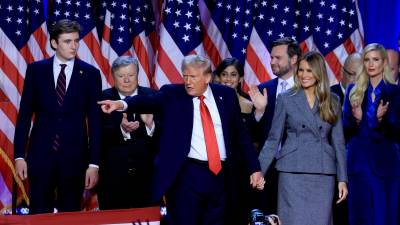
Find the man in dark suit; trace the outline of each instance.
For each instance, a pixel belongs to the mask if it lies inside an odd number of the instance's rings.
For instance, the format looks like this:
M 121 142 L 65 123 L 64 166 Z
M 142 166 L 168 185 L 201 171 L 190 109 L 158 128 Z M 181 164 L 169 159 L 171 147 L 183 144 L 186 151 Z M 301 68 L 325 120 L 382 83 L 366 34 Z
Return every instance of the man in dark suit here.
M 393 75 L 393 78 L 397 85 L 400 85 L 399 78 L 400 70 L 400 66 L 399 53 L 397 50 L 391 49 L 387 49 L 388 58 L 388 62 Z
M 280 94 L 292 88 L 294 84 L 294 75 L 297 62 L 301 56 L 301 49 L 297 42 L 289 38 L 276 39 L 272 44 L 271 57 L 271 68 L 276 78 L 261 84 L 257 87 L 253 85 L 250 89 L 249 94 L 254 104 L 255 110 L 252 123 L 257 125 L 254 126 L 258 135 L 255 139 L 259 144 L 259 150 L 262 149 L 270 131 L 275 108 L 276 97 Z M 276 213 L 277 205 L 277 185 L 278 173 L 273 165 L 267 172 L 266 176 L 269 182 L 266 185 L 260 196 L 255 197 L 257 202 L 254 207 L 259 208 L 270 214 L 271 213 Z
M 99 209 L 115 209 L 141 207 L 151 206 L 151 180 L 153 168 L 153 163 L 156 151 L 156 138 L 154 137 L 155 125 L 152 114 L 139 114 L 116 112 L 109 114 L 103 114 L 103 137 L 104 135 L 101 156 L 101 164 L 100 177 L 98 189 Z M 126 56 L 121 56 L 114 61 L 111 68 L 114 82 L 114 87 L 103 91 L 103 99 L 119 100 L 129 96 L 154 94 L 153 90 L 149 88 L 138 86 L 138 76 L 139 68 L 137 59 Z
M 332 86 L 331 87 L 331 91 L 337 95 L 338 95 L 340 99 L 341 105 L 343 105 L 345 93 L 346 89 L 348 85 L 354 82 L 358 69 L 362 66 L 361 55 L 358 53 L 354 53 L 349 55 L 346 59 L 341 71 L 341 79 L 339 83 Z
M 16 172 L 19 178 L 23 180 L 29 177 L 30 214 L 53 212 L 55 207 L 60 211 L 75 211 L 80 210 L 80 204 L 84 188 L 91 189 L 96 185 L 98 177 L 98 161 L 101 137 L 101 111 L 96 103 L 101 97 L 101 79 L 99 71 L 92 66 L 80 60 L 75 58 L 79 45 L 79 36 L 80 26 L 77 22 L 68 20 L 59 20 L 53 27 L 50 33 L 51 46 L 55 51 L 55 57 L 30 64 L 27 68 L 15 133 L 14 144 L 14 152 Z M 33 126 L 31 131 L 31 122 L 34 117 Z
M 109 113 L 115 110 L 126 110 L 141 113 L 160 112 L 162 128 L 160 136 L 160 148 L 156 160 L 154 182 L 154 197 L 156 201 L 166 194 L 167 212 L 167 223 L 175 225 L 207 224 L 211 225 L 234 224 L 246 224 L 246 217 L 241 217 L 241 212 L 236 211 L 235 207 L 239 204 L 236 200 L 236 192 L 239 170 L 247 169 L 252 187 L 263 188 L 264 182 L 252 143 L 241 119 L 239 103 L 235 91 L 231 88 L 210 83 L 212 78 L 210 60 L 198 55 L 191 55 L 184 58 L 182 65 L 184 84 L 170 85 L 164 85 L 157 94 L 150 96 L 136 96 L 124 101 L 100 101 L 104 112 Z M 247 168 L 241 167 L 243 160 Z

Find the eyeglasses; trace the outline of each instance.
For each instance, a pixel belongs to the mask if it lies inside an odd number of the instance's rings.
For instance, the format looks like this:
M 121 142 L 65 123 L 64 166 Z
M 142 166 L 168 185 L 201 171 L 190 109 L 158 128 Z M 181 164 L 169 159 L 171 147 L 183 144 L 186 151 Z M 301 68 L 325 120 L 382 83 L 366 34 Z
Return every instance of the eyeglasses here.
M 351 72 L 346 69 L 344 67 L 342 68 L 344 72 L 350 76 L 355 77 L 356 76 L 356 72 Z

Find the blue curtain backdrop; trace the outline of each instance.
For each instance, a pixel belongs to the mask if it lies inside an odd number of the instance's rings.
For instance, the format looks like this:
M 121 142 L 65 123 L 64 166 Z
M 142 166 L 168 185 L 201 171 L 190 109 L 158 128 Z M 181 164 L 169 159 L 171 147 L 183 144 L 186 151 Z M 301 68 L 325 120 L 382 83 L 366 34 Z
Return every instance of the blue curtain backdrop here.
M 400 1 L 396 0 L 359 0 L 359 5 L 364 27 L 365 39 L 365 44 L 376 42 L 383 44 L 387 48 L 398 49 L 398 38 L 400 34 Z

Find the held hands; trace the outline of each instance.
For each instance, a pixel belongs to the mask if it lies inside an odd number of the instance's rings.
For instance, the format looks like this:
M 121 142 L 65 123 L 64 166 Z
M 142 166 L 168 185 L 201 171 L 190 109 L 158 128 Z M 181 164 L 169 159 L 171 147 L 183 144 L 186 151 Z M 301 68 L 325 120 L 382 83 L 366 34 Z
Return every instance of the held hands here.
M 104 101 L 98 101 L 97 103 L 100 105 L 103 112 L 109 114 L 112 112 L 116 110 L 123 110 L 124 106 L 122 102 L 120 101 L 102 100 Z
M 259 171 L 258 171 L 251 174 L 250 179 L 250 184 L 253 188 L 257 188 L 259 190 L 263 190 L 264 188 L 265 181 L 263 176 L 261 172 Z
M 379 122 L 380 122 L 387 111 L 388 110 L 389 102 L 386 102 L 386 104 L 383 103 L 383 100 L 381 100 L 377 110 L 377 118 Z
M 251 85 L 248 93 L 253 103 L 256 110 L 256 114 L 258 115 L 262 115 L 263 114 L 268 103 L 268 96 L 267 91 L 264 87 L 263 92 L 264 93 L 261 93 L 256 85 Z
M 153 121 L 153 114 L 140 114 L 140 116 L 142 120 L 148 128 L 151 128 L 152 127 L 154 122 Z
M 129 133 L 136 130 L 139 126 L 139 121 L 128 121 L 127 116 L 127 114 L 125 113 L 123 113 L 123 117 L 120 125 L 123 130 L 127 133 Z
M 354 117 L 357 121 L 358 122 L 360 122 L 362 119 L 362 113 L 363 115 L 361 103 L 358 100 L 357 102 L 353 102 L 351 103 L 352 109 L 352 113 Z
M 86 171 L 85 184 L 85 189 L 89 190 L 91 189 L 97 184 L 98 180 L 98 168 L 93 167 L 89 167 Z
M 17 176 L 23 181 L 28 177 L 27 172 L 27 164 L 25 160 L 23 159 L 19 159 L 15 161 L 15 167 Z
M 336 203 L 337 204 L 343 201 L 347 198 L 348 192 L 347 186 L 346 182 L 339 182 L 338 185 L 338 199 Z

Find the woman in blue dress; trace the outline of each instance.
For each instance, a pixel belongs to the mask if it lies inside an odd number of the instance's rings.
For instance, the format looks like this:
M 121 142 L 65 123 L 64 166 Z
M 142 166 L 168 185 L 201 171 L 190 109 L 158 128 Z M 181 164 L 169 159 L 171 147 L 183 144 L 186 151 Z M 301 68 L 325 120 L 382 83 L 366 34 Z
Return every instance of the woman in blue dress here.
M 394 84 L 388 64 L 388 57 L 386 51 L 382 45 L 374 43 L 366 46 L 362 54 L 363 66 L 358 70 L 355 83 L 348 88 L 343 111 L 343 124 L 346 138 L 347 150 L 349 193 L 349 217 L 351 225 L 398 225 L 399 196 L 400 188 L 400 105 L 400 88 Z

